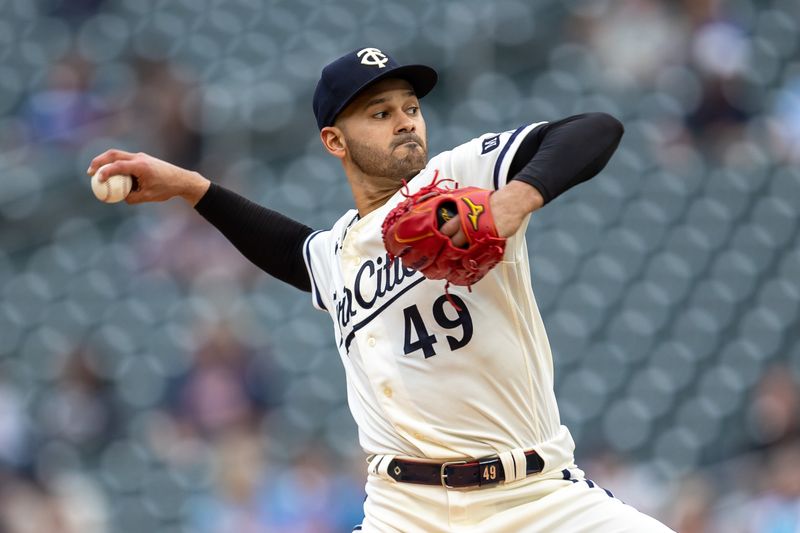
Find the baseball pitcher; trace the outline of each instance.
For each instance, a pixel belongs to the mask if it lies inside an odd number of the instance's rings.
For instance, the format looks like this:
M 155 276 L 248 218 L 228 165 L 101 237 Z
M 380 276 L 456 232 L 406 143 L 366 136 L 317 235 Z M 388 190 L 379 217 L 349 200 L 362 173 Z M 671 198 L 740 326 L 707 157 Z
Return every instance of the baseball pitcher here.
M 328 229 L 317 231 L 249 201 L 199 175 L 147 155 L 110 150 L 92 160 L 90 175 L 105 164 L 102 175 L 132 174 L 138 185 L 125 201 L 135 203 L 182 197 L 231 241 L 246 257 L 270 274 L 311 294 L 312 305 L 331 316 L 334 340 L 346 372 L 349 407 L 358 426 L 360 444 L 368 456 L 364 522 L 356 530 L 382 532 L 659 532 L 671 530 L 595 485 L 574 463 L 574 441 L 560 419 L 554 391 L 553 361 L 545 329 L 533 295 L 525 232 L 531 214 L 570 188 L 596 175 L 607 164 L 623 133 L 622 125 L 608 114 L 590 113 L 552 122 L 529 123 L 504 132 L 484 134 L 429 159 L 425 121 L 419 102 L 437 83 L 437 72 L 424 65 L 401 65 L 378 48 L 358 48 L 324 67 L 312 103 L 324 149 L 341 162 L 356 204 Z

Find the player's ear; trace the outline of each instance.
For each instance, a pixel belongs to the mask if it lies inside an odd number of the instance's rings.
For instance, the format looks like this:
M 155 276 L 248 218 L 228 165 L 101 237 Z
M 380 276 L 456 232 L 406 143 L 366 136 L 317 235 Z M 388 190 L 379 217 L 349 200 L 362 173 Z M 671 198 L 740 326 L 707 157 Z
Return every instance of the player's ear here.
M 320 132 L 320 137 L 323 144 L 327 151 L 332 155 L 341 159 L 345 158 L 346 152 L 346 142 L 342 130 L 334 125 L 329 127 L 324 127 Z

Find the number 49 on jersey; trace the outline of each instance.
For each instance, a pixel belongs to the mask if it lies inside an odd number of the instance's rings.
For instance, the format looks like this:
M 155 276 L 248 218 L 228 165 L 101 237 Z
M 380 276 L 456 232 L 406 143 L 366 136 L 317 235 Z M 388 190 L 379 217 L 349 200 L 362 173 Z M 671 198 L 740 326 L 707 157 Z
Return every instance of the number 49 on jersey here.
M 445 335 L 450 351 L 454 351 L 468 344 L 473 334 L 473 326 L 471 316 L 464 301 L 457 296 L 451 294 L 450 297 L 459 309 L 454 308 L 448 301 L 445 295 L 440 296 L 434 303 L 432 307 L 432 316 L 436 323 L 442 328 L 449 330 L 461 329 L 460 337 Z M 404 319 L 404 355 L 409 355 L 421 349 L 426 359 L 437 354 L 434 345 L 438 342 L 437 336 L 429 331 L 416 304 L 403 309 Z M 457 318 L 450 318 L 445 311 L 446 304 L 453 311 L 457 311 Z

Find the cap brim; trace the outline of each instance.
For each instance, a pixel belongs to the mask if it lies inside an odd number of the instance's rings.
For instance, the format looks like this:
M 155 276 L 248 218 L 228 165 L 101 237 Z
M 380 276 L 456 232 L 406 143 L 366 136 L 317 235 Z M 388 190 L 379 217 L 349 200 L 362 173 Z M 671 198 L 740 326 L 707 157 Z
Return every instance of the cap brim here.
M 412 86 L 417 97 L 421 98 L 428 94 L 434 87 L 438 80 L 438 73 L 432 68 L 425 65 L 414 64 L 400 66 L 389 70 L 371 79 L 354 91 L 354 93 L 339 106 L 333 115 L 334 119 L 362 92 L 370 86 L 384 79 L 391 78 L 399 78 L 408 81 Z

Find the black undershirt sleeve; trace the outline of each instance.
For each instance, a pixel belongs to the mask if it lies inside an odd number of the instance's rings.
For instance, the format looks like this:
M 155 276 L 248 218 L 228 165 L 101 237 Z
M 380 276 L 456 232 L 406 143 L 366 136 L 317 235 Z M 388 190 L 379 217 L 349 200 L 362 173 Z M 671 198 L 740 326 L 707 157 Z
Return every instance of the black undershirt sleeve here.
M 310 281 L 303 257 L 303 245 L 307 237 L 312 233 L 312 229 L 279 213 L 257 204 L 221 186 L 212 183 L 209 189 L 194 208 L 208 221 L 213 225 L 249 260 L 267 273 L 306 292 L 312 291 Z
M 618 120 L 605 113 L 587 113 L 568 117 L 559 121 L 541 125 L 528 134 L 516 152 L 509 170 L 510 179 L 520 180 L 533 186 L 541 193 L 546 204 L 567 190 L 593 177 L 603 169 L 616 149 L 624 132 L 624 128 Z

